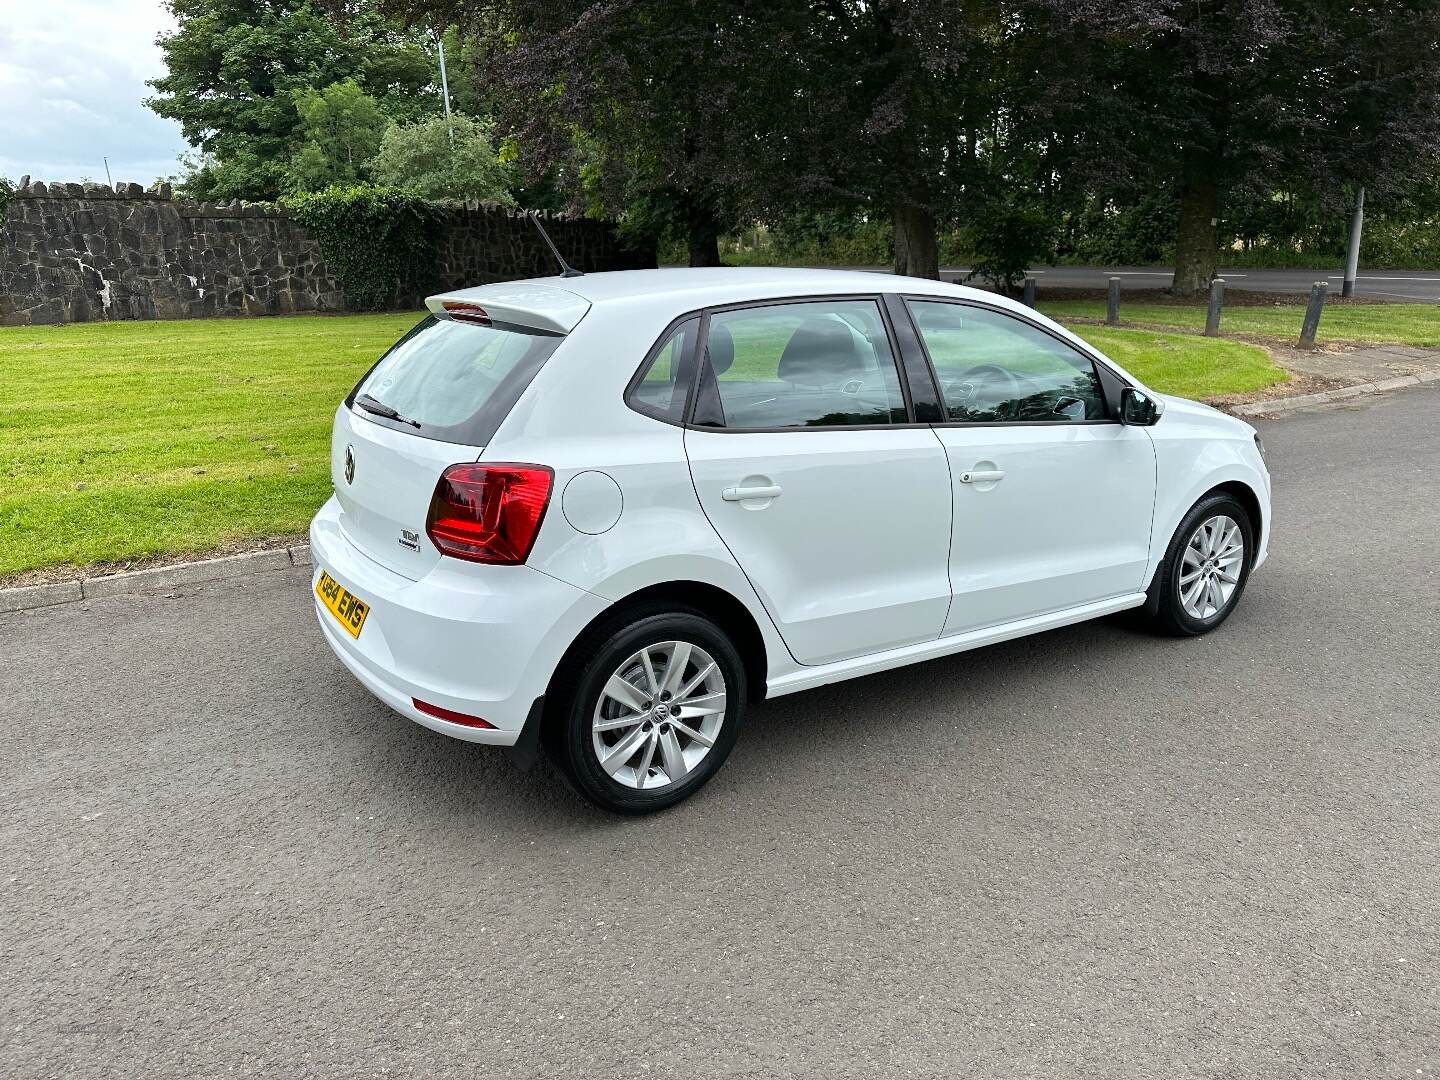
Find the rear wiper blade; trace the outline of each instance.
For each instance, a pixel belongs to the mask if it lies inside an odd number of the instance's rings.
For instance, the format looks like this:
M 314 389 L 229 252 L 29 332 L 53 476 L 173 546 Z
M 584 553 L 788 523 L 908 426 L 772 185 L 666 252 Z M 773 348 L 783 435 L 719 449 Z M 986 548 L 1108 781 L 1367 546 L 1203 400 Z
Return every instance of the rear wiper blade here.
M 418 421 L 408 418 L 389 406 L 368 394 L 359 394 L 355 400 L 355 404 L 369 412 L 392 420 L 410 425 L 418 429 L 422 426 Z

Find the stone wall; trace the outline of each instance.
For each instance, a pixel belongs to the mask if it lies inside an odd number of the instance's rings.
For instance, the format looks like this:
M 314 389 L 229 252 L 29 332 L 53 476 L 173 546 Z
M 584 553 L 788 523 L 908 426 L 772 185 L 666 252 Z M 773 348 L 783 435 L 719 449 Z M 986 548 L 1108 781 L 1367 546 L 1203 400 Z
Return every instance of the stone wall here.
M 14 193 L 0 231 L 0 326 L 128 319 L 166 319 L 336 311 L 346 308 L 343 289 L 327 268 L 318 242 L 305 228 L 271 208 L 236 201 L 224 206 L 175 201 L 166 186 L 23 183 Z M 404 284 L 398 302 L 409 307 L 429 293 L 495 281 L 556 273 L 555 263 L 531 223 L 515 212 L 487 205 L 453 208 L 442 230 L 431 280 Z M 624 248 L 606 222 L 547 217 L 546 226 L 571 263 L 584 270 L 624 269 L 654 264 L 653 258 Z

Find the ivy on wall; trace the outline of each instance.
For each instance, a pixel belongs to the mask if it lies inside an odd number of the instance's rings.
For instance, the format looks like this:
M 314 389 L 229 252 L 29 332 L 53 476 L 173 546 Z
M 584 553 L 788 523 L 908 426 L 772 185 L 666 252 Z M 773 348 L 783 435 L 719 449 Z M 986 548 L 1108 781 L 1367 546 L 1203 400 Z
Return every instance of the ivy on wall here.
M 281 206 L 296 221 L 308 228 L 319 244 L 327 265 L 342 285 L 349 308 L 374 311 L 396 306 L 403 294 L 426 291 L 443 210 L 430 200 L 407 191 L 364 184 L 346 187 L 332 186 L 319 192 L 298 194 L 282 200 Z
M 13 195 L 13 188 L 10 181 L 0 176 L 0 227 L 3 227 L 5 221 L 7 209 Z

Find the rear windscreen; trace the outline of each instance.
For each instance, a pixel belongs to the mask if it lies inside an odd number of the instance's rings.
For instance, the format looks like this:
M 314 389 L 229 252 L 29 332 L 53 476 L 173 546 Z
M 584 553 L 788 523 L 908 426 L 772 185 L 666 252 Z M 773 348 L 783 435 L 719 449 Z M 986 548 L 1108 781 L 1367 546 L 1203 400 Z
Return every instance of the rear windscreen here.
M 366 419 L 416 435 L 442 441 L 476 445 L 486 444 L 541 366 L 565 339 L 561 335 L 505 323 L 487 326 L 443 320 L 431 315 L 396 344 L 358 384 L 346 403 Z M 362 395 L 399 414 L 404 420 L 386 418 L 356 402 Z

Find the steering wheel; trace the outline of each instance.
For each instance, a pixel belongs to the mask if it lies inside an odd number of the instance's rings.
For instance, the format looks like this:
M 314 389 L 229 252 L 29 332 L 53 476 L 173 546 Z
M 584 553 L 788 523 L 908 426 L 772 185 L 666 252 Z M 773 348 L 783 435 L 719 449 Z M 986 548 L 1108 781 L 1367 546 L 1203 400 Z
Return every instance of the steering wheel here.
M 996 376 L 1005 384 L 1009 392 L 992 403 L 998 405 L 1006 401 L 1013 401 L 1024 396 L 1024 392 L 1019 381 L 1011 371 L 994 364 L 981 364 L 970 368 L 948 381 L 945 386 L 946 397 L 958 403 L 968 403 L 976 400 L 976 380 L 983 383 L 994 382 Z

